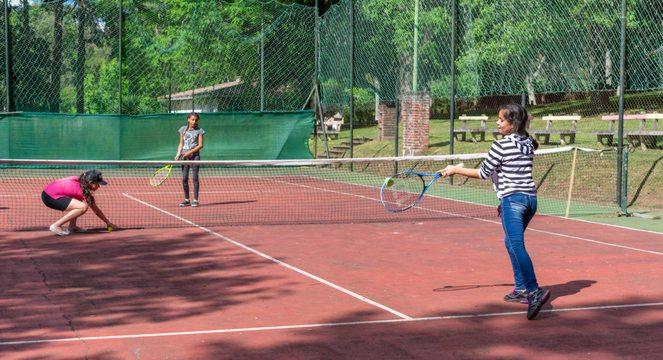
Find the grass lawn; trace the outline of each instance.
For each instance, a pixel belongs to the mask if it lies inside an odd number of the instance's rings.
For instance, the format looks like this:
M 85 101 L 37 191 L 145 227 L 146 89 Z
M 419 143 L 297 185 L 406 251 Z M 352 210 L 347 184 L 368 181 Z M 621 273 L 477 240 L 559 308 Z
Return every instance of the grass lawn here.
M 579 162 L 576 170 L 575 189 L 573 193 L 572 216 L 587 220 L 663 232 L 663 220 L 653 220 L 636 217 L 617 217 L 616 194 L 616 173 L 617 161 L 613 151 L 606 153 L 606 158 L 587 159 Z M 629 153 L 628 182 L 628 194 L 629 212 L 640 212 L 663 217 L 663 160 L 663 150 L 638 148 Z M 586 111 L 589 101 L 585 99 L 534 107 L 530 110 L 534 117 L 531 129 L 545 129 L 545 123 L 540 117 L 545 115 L 580 114 L 583 118 L 578 122 L 575 146 L 596 149 L 603 149 L 593 131 L 608 130 L 609 122 L 601 120 L 601 116 L 613 112 L 593 113 Z M 394 141 L 379 141 L 379 130 L 377 126 L 368 126 L 354 129 L 354 138 L 369 138 L 373 140 L 354 147 L 353 157 L 375 157 L 394 156 Z M 441 155 L 448 154 L 450 148 L 449 119 L 430 119 L 429 146 L 426 155 Z M 663 96 L 647 94 L 627 95 L 627 113 L 652 112 L 657 111 L 663 113 Z M 454 141 L 454 153 L 484 153 L 489 149 L 492 139 L 491 132 L 487 131 L 486 142 Z M 553 194 L 557 191 L 566 194 L 563 188 L 555 190 L 555 186 L 566 188 L 569 181 L 571 161 L 568 159 L 568 169 L 545 179 L 550 188 L 546 193 L 539 193 L 543 200 L 547 194 Z M 347 128 L 341 131 L 339 138 L 329 141 L 330 149 L 349 139 L 350 133 Z M 550 214 L 562 215 L 559 209 L 566 206 L 551 204 L 564 200 L 553 196 L 549 200 Z M 625 132 L 638 130 L 639 121 L 625 121 Z M 660 102 L 660 109 L 640 108 L 637 104 L 651 104 Z M 325 149 L 324 142 L 318 138 L 317 145 L 317 154 L 324 154 Z M 489 117 L 488 129 L 492 129 L 496 118 L 496 113 L 486 113 Z M 556 128 L 562 129 L 570 127 L 570 122 L 562 121 L 554 123 Z M 561 146 L 559 144 L 541 145 L 541 149 Z M 399 139 L 399 155 L 402 155 L 402 135 Z M 309 144 L 313 154 L 315 146 L 312 138 Z M 551 135 L 551 142 L 560 140 L 556 135 Z M 614 111 L 617 111 L 616 100 L 613 96 Z M 403 134 L 401 126 L 398 134 Z M 347 151 L 344 157 L 350 157 Z

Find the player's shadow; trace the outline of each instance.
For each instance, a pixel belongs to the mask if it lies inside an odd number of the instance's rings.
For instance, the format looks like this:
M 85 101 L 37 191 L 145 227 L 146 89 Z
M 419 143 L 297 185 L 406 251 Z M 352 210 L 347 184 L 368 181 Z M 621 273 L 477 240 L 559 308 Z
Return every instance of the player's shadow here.
M 543 287 L 548 289 L 551 291 L 551 295 L 550 302 L 551 302 L 560 297 L 572 295 L 579 293 L 581 290 L 590 287 L 598 281 L 592 280 L 574 280 L 563 284 L 559 284 L 547 286 L 544 285 Z
M 203 205 L 206 207 L 212 206 L 229 205 L 240 204 L 257 202 L 257 200 L 243 200 L 241 201 L 228 201 L 220 202 L 204 203 Z

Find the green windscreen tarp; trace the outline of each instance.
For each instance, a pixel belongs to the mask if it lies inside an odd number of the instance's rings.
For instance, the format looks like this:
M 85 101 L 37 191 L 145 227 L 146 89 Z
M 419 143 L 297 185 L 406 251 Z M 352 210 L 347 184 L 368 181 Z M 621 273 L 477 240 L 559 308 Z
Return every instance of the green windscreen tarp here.
M 0 115 L 0 158 L 29 159 L 159 160 L 173 160 L 179 141 L 178 129 L 186 124 L 186 114 L 165 114 L 138 116 L 116 115 L 74 115 L 43 113 L 15 113 Z M 200 158 L 206 160 L 285 159 L 312 159 L 307 143 L 313 128 L 313 111 L 290 112 L 254 112 L 204 113 L 200 115 L 199 126 L 205 130 L 204 146 Z

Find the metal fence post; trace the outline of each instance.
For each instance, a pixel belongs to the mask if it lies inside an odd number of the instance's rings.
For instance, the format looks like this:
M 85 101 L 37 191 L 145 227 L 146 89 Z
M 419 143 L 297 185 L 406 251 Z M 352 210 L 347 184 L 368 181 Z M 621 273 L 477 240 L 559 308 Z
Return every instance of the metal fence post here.
M 122 41 L 123 37 L 123 0 L 119 0 L 119 20 L 118 43 L 118 113 L 122 114 L 123 111 L 122 106 L 122 73 L 122 69 L 123 61 L 122 63 L 123 51 Z
M 15 111 L 15 106 L 13 76 L 11 53 L 11 43 L 9 19 L 9 15 L 10 9 L 9 4 L 9 0 L 3 0 L 4 16 L 4 25 L 5 67 L 5 72 L 6 102 L 5 107 L 7 112 Z
M 622 0 L 622 5 L 620 18 L 621 22 L 620 50 L 619 91 L 618 129 L 617 138 L 618 136 L 617 153 L 617 170 L 616 199 L 619 208 L 620 214 L 627 215 L 627 205 L 624 200 L 623 191 L 623 182 L 625 182 L 623 169 L 624 151 L 623 144 L 624 128 L 624 104 L 625 82 L 626 40 L 627 4 L 626 0 Z

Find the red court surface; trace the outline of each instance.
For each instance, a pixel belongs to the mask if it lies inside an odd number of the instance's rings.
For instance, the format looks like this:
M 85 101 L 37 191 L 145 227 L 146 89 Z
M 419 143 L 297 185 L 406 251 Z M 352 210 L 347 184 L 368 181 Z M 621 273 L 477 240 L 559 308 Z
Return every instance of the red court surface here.
M 537 215 L 525 236 L 541 285 L 552 290 L 552 300 L 535 321 L 525 320 L 526 305 L 503 303 L 502 296 L 511 290 L 512 278 L 498 218 L 468 217 L 382 222 L 249 226 L 202 226 L 210 212 L 204 208 L 179 210 L 174 206 L 156 207 L 151 197 L 134 195 L 122 205 L 139 213 L 182 223 L 180 227 L 132 229 L 57 237 L 37 225 L 29 231 L 1 232 L 0 359 L 87 359 L 353 358 L 454 358 L 475 359 L 538 358 L 655 359 L 663 352 L 663 234 Z M 40 220 L 50 213 L 34 214 Z

